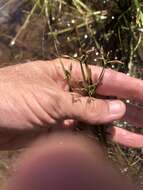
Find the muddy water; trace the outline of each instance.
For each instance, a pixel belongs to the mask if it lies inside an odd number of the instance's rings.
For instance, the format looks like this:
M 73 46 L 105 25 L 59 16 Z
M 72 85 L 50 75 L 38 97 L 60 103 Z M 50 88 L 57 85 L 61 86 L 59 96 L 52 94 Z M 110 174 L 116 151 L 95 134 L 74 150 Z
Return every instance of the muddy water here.
M 20 0 L 1 0 L 0 3 L 0 64 L 1 66 L 6 65 L 22 62 L 33 59 L 41 58 L 41 54 L 42 50 L 41 46 L 42 40 L 42 34 L 44 30 L 43 25 L 43 20 L 39 18 L 36 18 L 32 20 L 32 26 L 31 24 L 25 29 L 17 40 L 15 45 L 12 47 L 10 44 L 11 41 L 15 36 L 24 22 L 26 17 L 26 16 L 23 11 L 27 11 L 31 8 L 29 4 L 27 9 L 27 5 L 24 0 L 18 1 Z
M 30 60 L 43 59 L 50 59 L 54 58 L 58 56 L 54 46 L 53 40 L 53 36 L 49 34 L 49 29 L 47 23 L 43 17 L 36 14 L 31 18 L 30 22 L 18 38 L 14 46 L 10 46 L 10 43 L 16 35 L 20 29 L 24 22 L 27 16 L 28 11 L 31 10 L 31 5 L 24 0 L 18 1 L 20 0 L 1 0 L 0 3 L 0 64 L 1 66 L 23 62 Z M 64 32 L 60 35 L 57 36 L 59 55 L 68 55 L 78 57 L 79 45 L 77 41 L 77 37 L 74 30 L 71 29 L 69 32 Z M 67 13 L 65 14 L 56 9 L 53 14 L 54 15 L 51 20 L 52 26 L 54 31 L 58 30 L 62 30 L 65 28 L 74 28 L 75 21 L 73 17 L 77 17 L 76 24 L 79 24 L 82 19 L 75 13 L 70 13 L 67 6 L 66 9 Z M 93 41 L 87 36 L 85 27 L 81 27 L 79 31 L 80 31 L 80 35 L 82 42 L 87 50 L 91 50 L 94 46 Z M 89 61 L 94 64 L 94 59 L 96 63 L 98 55 L 94 50 L 90 55 Z M 56 15 L 58 11 L 59 16 Z
M 10 0 L 12 1 L 5 0 L 1 0 L 0 3 L 0 24 L 2 24 L 6 23 L 4 24 L 8 23 L 6 24 L 10 23 L 10 21 L 15 19 L 19 19 L 18 16 L 19 18 L 20 9 L 24 4 L 24 0 L 19 1 L 17 0 Z
M 17 39 L 14 46 L 9 45 L 19 31 L 21 27 L 24 23 L 27 17 L 27 16 L 33 5 L 30 1 L 24 0 L 0 0 L 0 66 L 3 66 L 11 64 L 17 64 L 20 62 L 26 62 L 30 60 L 44 59 L 45 60 L 54 58 L 58 56 L 54 46 L 53 37 L 52 35 L 49 35 L 49 28 L 45 19 L 41 16 L 39 16 L 39 12 L 36 12 L 31 18 L 29 23 L 25 29 L 21 33 Z M 74 25 L 79 25 L 84 21 L 73 9 L 73 13 L 66 5 L 65 11 L 61 11 L 57 8 L 54 8 L 52 15 L 51 22 L 53 30 L 54 31 L 63 31 L 59 36 L 57 36 L 59 55 L 69 55 L 76 58 L 79 56 L 79 49 L 80 49 L 76 32 L 74 30 Z M 79 30 L 79 36 L 82 43 L 84 47 L 84 51 L 89 51 L 90 53 L 87 62 L 91 64 L 100 64 L 101 58 L 96 50 L 94 50 L 95 44 L 93 39 L 87 34 L 86 27 L 81 27 Z M 139 77 L 143 77 L 143 61 L 141 58 L 139 64 L 136 64 L 133 69 L 132 74 Z M 97 37 L 98 38 L 104 29 L 104 24 L 98 24 L 95 22 L 91 22 L 90 27 L 96 29 Z M 104 10 L 103 3 L 99 3 L 98 0 L 94 3 L 90 0 L 91 5 L 96 9 L 96 5 L 98 1 L 98 9 Z M 125 70 L 124 66 L 119 65 L 119 70 L 124 72 Z M 69 32 L 65 32 L 62 29 L 69 29 L 72 28 Z M 112 6 L 107 5 L 108 11 L 110 10 Z M 110 43 L 113 45 L 114 49 L 114 44 Z M 139 54 L 142 55 L 142 53 Z
M 12 54 L 11 49 L 9 45 L 10 40 L 16 32 L 16 28 L 20 22 L 21 16 L 21 9 L 24 4 L 24 1 L 13 0 L 7 1 L 9 0 L 1 0 L 0 3 L 0 64 L 2 65 L 11 62 L 12 58 Z
M 35 59 L 48 59 L 54 57 L 55 57 L 55 55 L 53 47 L 53 42 L 52 38 L 48 37 L 48 41 L 45 36 L 46 30 L 46 25 L 43 19 L 38 16 L 36 16 L 32 18 L 30 23 L 27 27 L 22 33 L 16 41 L 15 45 L 12 47 L 10 43 L 20 29 L 25 20 L 27 15 L 24 12 L 30 10 L 30 4 L 27 5 L 26 1 L 22 0 L 21 1 L 17 0 L 0 0 L 0 65 L 2 66 L 17 63 Z

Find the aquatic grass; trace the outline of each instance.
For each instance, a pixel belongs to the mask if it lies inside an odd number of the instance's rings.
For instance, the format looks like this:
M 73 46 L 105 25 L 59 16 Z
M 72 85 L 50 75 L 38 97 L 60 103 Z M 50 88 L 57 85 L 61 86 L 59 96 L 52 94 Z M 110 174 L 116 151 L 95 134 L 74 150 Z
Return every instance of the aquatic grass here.
M 131 75 L 133 74 L 133 69 L 137 61 L 136 57 L 138 50 L 142 44 L 143 14 L 143 3 L 139 0 L 129 1 L 131 0 L 101 1 L 100 2 L 102 8 L 95 8 L 95 4 L 89 1 L 73 0 L 69 1 L 59 0 L 40 0 L 28 1 L 33 6 L 26 16 L 25 21 L 11 42 L 11 45 L 14 45 L 24 30 L 29 27 L 30 22 L 32 22 L 32 17 L 39 16 L 44 20 L 46 30 L 45 35 L 48 38 L 52 39 L 55 49 L 55 57 L 66 57 L 62 52 L 62 40 L 69 45 L 74 43 L 76 56 L 68 50 L 69 55 L 67 57 L 78 60 L 80 64 L 83 77 L 83 82 L 80 90 L 92 99 L 91 97 L 96 97 L 96 90 L 102 82 L 102 78 L 104 75 L 104 67 L 113 68 Z M 110 156 L 117 161 L 122 167 L 122 172 L 127 172 L 127 170 L 131 171 L 131 175 L 139 175 L 141 172 L 141 167 L 136 167 L 135 160 L 133 153 L 141 158 L 141 154 L 138 150 L 126 149 L 121 146 L 112 144 L 112 148 L 108 147 L 108 153 L 113 155 L 115 156 Z M 102 66 L 103 69 L 96 84 L 92 84 L 92 73 L 88 66 L 91 63 Z M 104 126 L 98 126 L 92 127 L 88 126 L 91 131 L 105 144 L 107 149 L 105 129 L 103 130 Z M 71 81 L 71 76 L 72 64 L 69 70 L 65 69 L 61 60 L 61 65 L 65 74 L 65 78 L 69 86 L 69 90 L 72 91 Z M 63 24 L 59 28 L 59 19 L 63 20 Z M 65 20 L 65 16 L 69 15 L 68 22 Z M 67 35 L 71 40 L 69 41 L 66 39 Z M 112 5 L 110 10 L 109 7 L 110 3 Z M 109 148 L 113 149 L 109 152 Z M 119 127 L 125 127 L 124 125 Z
M 136 17 L 136 23 L 138 27 L 143 27 L 143 6 L 141 2 L 141 0 L 134 0 L 134 2 L 136 9 L 137 16 Z

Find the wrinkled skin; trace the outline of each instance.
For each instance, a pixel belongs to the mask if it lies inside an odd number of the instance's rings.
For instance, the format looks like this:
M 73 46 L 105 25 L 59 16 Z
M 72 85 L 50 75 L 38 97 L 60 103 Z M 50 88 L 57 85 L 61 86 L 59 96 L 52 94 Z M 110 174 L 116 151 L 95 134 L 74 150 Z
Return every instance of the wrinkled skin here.
M 130 105 L 126 105 L 120 100 L 93 99 L 91 100 L 87 97 L 82 96 L 82 91 L 80 91 L 80 85 L 82 80 L 83 80 L 80 68 L 80 64 L 72 60 L 66 59 L 62 59 L 64 66 L 68 72 L 71 68 L 71 85 L 73 89 L 73 92 L 68 92 L 68 85 L 59 59 L 51 61 L 38 61 L 7 67 L 0 69 L 0 126 L 1 135 L 0 146 L 1 149 L 14 148 L 23 144 L 32 139 L 33 131 L 37 134 L 42 130 L 46 130 L 50 127 L 70 127 L 76 124 L 76 121 L 82 121 L 91 124 L 99 124 L 112 122 L 119 119 L 125 119 L 142 128 L 143 119 L 142 115 L 143 111 L 142 109 Z M 98 94 L 105 96 L 118 97 L 121 99 L 127 99 L 134 100 L 140 103 L 143 103 L 143 81 L 129 77 L 124 74 L 108 69 L 106 70 L 101 84 L 97 90 Z M 116 127 L 114 127 L 107 131 L 111 134 L 109 138 L 114 141 L 132 147 L 143 147 L 143 136 L 138 134 L 132 133 Z M 102 68 L 94 66 L 91 66 L 93 83 L 94 81 L 95 84 L 101 72 Z

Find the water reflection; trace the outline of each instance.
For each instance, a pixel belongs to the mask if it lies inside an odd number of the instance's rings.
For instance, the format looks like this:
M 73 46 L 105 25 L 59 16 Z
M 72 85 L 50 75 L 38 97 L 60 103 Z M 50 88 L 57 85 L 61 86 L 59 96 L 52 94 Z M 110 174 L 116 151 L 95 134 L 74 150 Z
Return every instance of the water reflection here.
M 32 3 L 29 3 L 29 1 L 23 0 L 0 0 L 0 65 L 3 65 L 4 62 L 9 64 L 23 62 L 28 60 L 39 59 L 49 59 L 54 58 L 58 55 L 55 52 L 53 37 L 48 35 L 49 29 L 45 20 L 41 15 L 40 17 L 38 10 L 32 16 L 28 25 L 21 33 L 16 40 L 15 46 L 10 47 L 10 43 L 16 35 L 19 30 L 24 23 L 32 7 Z M 75 32 L 71 30 L 71 31 L 58 36 L 59 45 L 58 50 L 59 48 L 59 55 L 64 54 L 74 56 L 78 51 L 78 47 L 76 39 Z M 67 16 L 65 15 L 60 15 L 60 18 L 57 14 L 53 17 L 56 18 L 52 21 L 54 32 L 57 28 L 57 30 L 61 30 L 67 28 L 67 23 L 75 23 L 75 19 L 73 19 L 73 15 L 71 14 Z M 81 33 L 83 40 L 87 40 L 84 34 L 86 34 L 83 27 Z M 70 41 L 67 41 L 67 39 L 70 35 Z
M 25 1 L 23 0 L 0 0 L 0 66 L 2 66 L 6 64 L 12 63 L 12 54 L 13 54 L 10 47 L 9 46 L 9 42 L 13 37 L 16 34 L 17 26 L 20 24 L 22 16 L 22 9 L 25 3 Z
M 25 1 L 23 0 L 8 0 L 10 1 L 6 0 L 1 0 L 0 3 L 0 25 L 5 24 L 7 24 L 12 21 L 19 21 L 21 13 L 22 6 L 24 5 Z

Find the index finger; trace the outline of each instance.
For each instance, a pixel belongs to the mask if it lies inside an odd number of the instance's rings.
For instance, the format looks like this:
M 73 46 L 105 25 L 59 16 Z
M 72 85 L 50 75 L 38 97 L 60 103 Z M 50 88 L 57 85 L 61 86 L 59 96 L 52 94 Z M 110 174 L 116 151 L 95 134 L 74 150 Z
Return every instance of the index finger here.
M 135 100 L 141 102 L 143 102 L 143 80 L 138 79 L 128 76 L 125 74 L 115 71 L 111 69 L 105 69 L 104 75 L 100 85 L 99 86 L 97 90 L 97 93 L 101 95 L 108 96 L 116 96 L 121 98 Z M 65 69 L 67 69 L 69 72 L 69 68 L 70 68 L 72 64 L 72 70 L 70 70 L 71 76 L 71 83 L 74 84 L 72 85 L 79 84 L 80 81 L 83 81 L 83 76 L 81 70 L 81 68 L 79 62 L 73 60 L 67 59 L 61 59 L 61 60 L 64 65 Z M 95 66 L 91 66 L 90 64 L 89 68 L 91 69 L 92 76 L 92 80 L 94 84 L 96 83 L 101 73 L 103 68 L 101 67 Z M 62 68 L 59 67 L 59 71 L 62 76 L 64 77 L 64 73 L 62 69 Z M 59 64 L 60 62 L 59 58 L 55 61 Z

